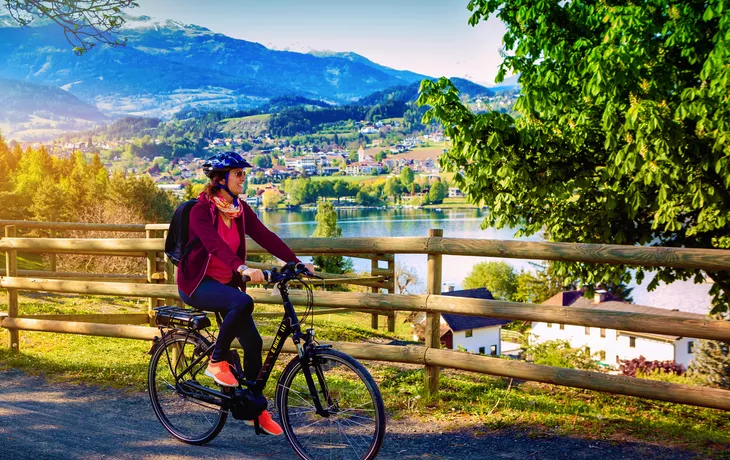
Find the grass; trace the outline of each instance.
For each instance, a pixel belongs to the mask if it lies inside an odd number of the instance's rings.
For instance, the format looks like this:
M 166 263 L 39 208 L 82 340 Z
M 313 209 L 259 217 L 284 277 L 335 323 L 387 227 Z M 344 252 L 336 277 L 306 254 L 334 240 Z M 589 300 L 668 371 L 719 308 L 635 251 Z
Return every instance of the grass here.
M 245 122 L 252 121 L 268 121 L 271 116 L 270 114 L 260 114 L 258 115 L 253 115 L 244 117 L 232 118 L 228 118 L 221 120 L 221 123 L 233 122 L 237 122 L 241 121 Z
M 18 269 L 23 270 L 43 270 L 48 269 L 42 258 L 41 254 L 24 253 L 20 253 L 17 257 L 17 261 Z M 5 269 L 6 265 L 6 253 L 1 251 L 0 256 L 0 267 Z
M 505 429 L 524 431 L 528 437 L 560 435 L 617 441 L 634 441 L 682 447 L 708 457 L 730 456 L 730 418 L 722 411 L 614 395 L 532 382 L 515 382 L 507 378 L 443 369 L 438 397 L 429 399 L 425 396 L 423 370 L 418 366 L 367 362 L 367 367 L 379 383 L 388 412 L 395 419 L 412 419 L 440 425 L 445 430 L 467 428 L 479 436 Z M 144 391 L 150 344 L 144 341 L 21 331 L 20 353 L 8 351 L 7 333 L 0 334 L 0 368 L 14 368 L 64 381 L 90 383 L 126 390 Z M 107 296 L 84 297 L 61 294 L 21 294 L 21 314 L 47 313 L 114 313 L 146 311 L 144 299 L 132 300 Z M 396 333 L 370 330 L 370 314 L 351 313 L 316 316 L 314 322 L 319 340 L 386 343 L 392 340 L 409 340 L 412 329 L 399 315 Z M 272 335 L 279 322 L 276 318 L 256 319 L 262 335 Z M 283 355 L 272 377 L 273 382 L 289 358 Z M 279 306 L 259 305 L 256 309 L 264 311 L 281 311 Z M 6 297 L 0 291 L 0 311 L 7 310 Z M 386 323 L 381 316 L 381 328 Z

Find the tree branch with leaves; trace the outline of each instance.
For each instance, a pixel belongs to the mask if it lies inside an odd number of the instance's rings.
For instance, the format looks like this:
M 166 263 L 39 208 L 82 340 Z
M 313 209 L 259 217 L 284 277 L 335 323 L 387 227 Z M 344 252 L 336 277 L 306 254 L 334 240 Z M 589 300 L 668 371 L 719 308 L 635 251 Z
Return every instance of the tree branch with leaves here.
M 46 1 L 36 0 L 4 0 L 4 6 L 12 18 L 22 26 L 28 26 L 37 18 L 47 18 L 62 28 L 64 34 L 67 40 L 72 46 L 75 54 L 80 55 L 93 48 L 98 43 L 106 44 L 113 47 L 126 45 L 126 39 L 118 39 L 113 34 L 124 24 L 125 19 L 122 12 L 123 8 L 133 8 L 138 6 L 138 2 L 131 0 L 55 0 Z

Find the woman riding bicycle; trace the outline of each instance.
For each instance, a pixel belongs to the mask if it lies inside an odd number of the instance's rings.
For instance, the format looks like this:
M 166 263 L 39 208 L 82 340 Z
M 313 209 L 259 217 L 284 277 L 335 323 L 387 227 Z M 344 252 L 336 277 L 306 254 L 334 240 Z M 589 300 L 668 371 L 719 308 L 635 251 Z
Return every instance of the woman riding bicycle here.
M 247 267 L 244 262 L 246 258 L 246 234 L 273 255 L 286 262 L 300 262 L 291 249 L 276 235 L 264 226 L 252 209 L 238 197 L 244 192 L 245 180 L 245 169 L 252 166 L 234 151 L 214 155 L 203 164 L 203 171 L 210 181 L 190 211 L 188 242 L 193 242 L 189 252 L 180 260 L 177 282 L 181 300 L 196 309 L 221 313 L 223 320 L 206 373 L 220 385 L 228 387 L 238 387 L 238 381 L 231 371 L 228 359 L 231 342 L 237 337 L 244 352 L 244 373 L 247 380 L 256 380 L 262 366 L 262 341 L 252 317 L 254 305 L 253 300 L 245 291 L 245 283 L 242 276 L 248 276 L 254 284 L 264 282 L 262 270 Z M 261 427 L 267 434 L 280 435 L 282 431 L 280 427 L 271 417 L 270 411 L 263 411 L 258 420 Z M 306 264 L 308 270 L 313 271 L 312 264 Z

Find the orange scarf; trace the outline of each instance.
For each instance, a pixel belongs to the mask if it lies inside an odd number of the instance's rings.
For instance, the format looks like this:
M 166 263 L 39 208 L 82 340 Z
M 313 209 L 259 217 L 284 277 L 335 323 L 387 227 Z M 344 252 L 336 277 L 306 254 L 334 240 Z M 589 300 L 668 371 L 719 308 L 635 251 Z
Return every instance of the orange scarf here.
M 243 210 L 243 208 L 238 202 L 234 203 L 230 203 L 224 200 L 217 196 L 213 196 L 212 199 L 219 211 L 223 214 L 230 219 L 234 219 L 240 216 Z

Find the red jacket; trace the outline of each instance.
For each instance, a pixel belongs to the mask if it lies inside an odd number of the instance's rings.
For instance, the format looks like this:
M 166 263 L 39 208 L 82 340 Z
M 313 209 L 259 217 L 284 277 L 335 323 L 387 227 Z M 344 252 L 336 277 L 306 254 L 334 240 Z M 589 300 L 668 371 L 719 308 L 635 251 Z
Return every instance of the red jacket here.
M 180 290 L 191 297 L 204 277 L 210 258 L 214 255 L 235 272 L 238 267 L 243 264 L 246 257 L 246 240 L 242 237 L 238 251 L 234 253 L 217 232 L 217 221 L 219 214 L 214 202 L 208 198 L 204 192 L 198 198 L 198 203 L 194 205 L 190 212 L 188 243 L 195 238 L 199 238 L 190 251 L 180 262 L 178 269 L 177 284 Z M 237 227 L 239 235 L 248 235 L 257 243 L 273 255 L 286 262 L 300 262 L 291 249 L 275 234 L 268 229 L 259 219 L 253 210 L 244 202 L 239 202 L 243 209 L 242 215 L 233 220 Z

